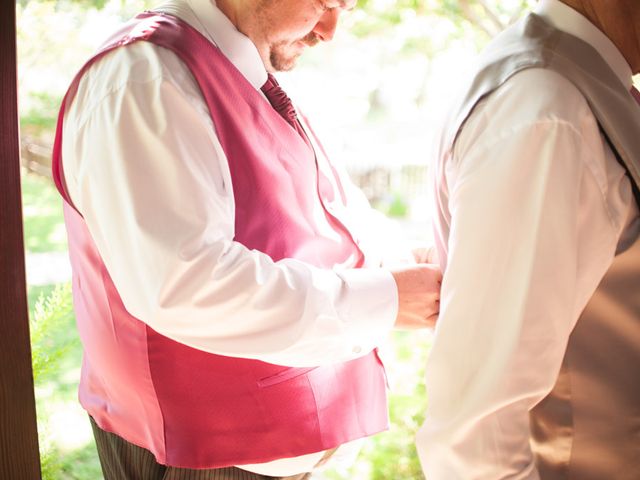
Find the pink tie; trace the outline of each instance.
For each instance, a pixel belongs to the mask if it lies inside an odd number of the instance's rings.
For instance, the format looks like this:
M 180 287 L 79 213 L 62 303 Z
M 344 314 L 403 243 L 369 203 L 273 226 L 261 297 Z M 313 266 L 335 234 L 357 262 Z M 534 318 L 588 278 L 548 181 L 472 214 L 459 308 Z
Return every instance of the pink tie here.
M 300 123 L 294 107 L 290 99 L 281 87 L 273 75 L 269 73 L 268 78 L 264 85 L 260 88 L 272 106 L 283 118 L 288 123 L 296 130 L 307 144 L 311 146 L 307 136 Z

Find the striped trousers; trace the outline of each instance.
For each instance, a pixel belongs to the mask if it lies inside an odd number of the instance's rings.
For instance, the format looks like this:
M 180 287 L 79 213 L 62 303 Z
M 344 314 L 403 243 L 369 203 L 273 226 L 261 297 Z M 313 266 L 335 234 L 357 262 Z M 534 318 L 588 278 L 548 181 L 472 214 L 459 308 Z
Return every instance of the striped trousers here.
M 311 478 L 311 473 L 303 473 L 299 475 L 287 477 L 271 477 L 250 472 L 234 467 L 200 470 L 170 467 L 157 463 L 152 453 L 145 449 L 130 443 L 119 436 L 103 430 L 90 418 L 99 457 L 104 477 L 104 480 L 272 480 L 276 479 L 285 480 L 306 480 Z

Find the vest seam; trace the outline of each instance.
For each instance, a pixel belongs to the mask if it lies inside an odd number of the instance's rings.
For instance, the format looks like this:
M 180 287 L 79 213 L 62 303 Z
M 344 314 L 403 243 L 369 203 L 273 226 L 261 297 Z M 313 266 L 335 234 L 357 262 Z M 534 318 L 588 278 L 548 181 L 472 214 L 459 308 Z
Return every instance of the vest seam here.
M 315 406 L 314 413 L 318 429 L 319 443 L 321 447 L 326 453 L 326 448 L 324 444 L 324 434 L 322 428 L 322 424 L 320 420 L 319 413 L 319 407 L 316 395 L 312 385 L 311 381 L 308 376 L 305 376 L 307 382 L 308 388 L 313 398 Z
M 152 388 L 153 386 L 154 397 L 156 401 L 162 422 L 163 440 L 161 453 L 163 462 L 158 463 L 166 463 L 166 439 L 164 423 L 164 417 L 161 410 L 157 393 L 151 372 L 151 368 L 149 360 L 148 345 L 148 325 L 142 321 L 138 320 L 145 328 L 144 334 L 145 336 L 145 342 L 146 364 L 148 368 L 149 378 Z M 111 319 L 111 324 L 113 327 L 114 323 L 112 305 L 112 300 L 109 294 L 105 290 L 105 298 L 109 308 L 109 315 Z M 110 277 L 105 265 L 103 264 L 102 268 L 100 269 L 103 288 L 105 284 L 105 276 Z M 157 458 L 158 453 L 150 449 L 154 446 L 153 443 L 149 447 L 153 456 Z M 112 432 L 119 436 L 121 433 Z
M 147 324 L 143 322 L 145 329 L 145 342 L 146 362 L 154 395 L 153 397 L 157 406 L 160 416 L 162 432 L 162 442 L 164 463 L 168 465 L 167 442 L 167 437 L 165 417 L 157 390 L 150 360 L 149 347 L 149 330 L 152 328 Z

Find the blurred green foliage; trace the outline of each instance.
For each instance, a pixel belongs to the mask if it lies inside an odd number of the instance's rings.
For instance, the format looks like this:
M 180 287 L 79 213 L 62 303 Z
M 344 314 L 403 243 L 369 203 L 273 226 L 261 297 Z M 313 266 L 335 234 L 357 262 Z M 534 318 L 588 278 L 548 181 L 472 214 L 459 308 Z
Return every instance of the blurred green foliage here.
M 21 125 L 26 133 L 41 136 L 54 126 L 59 102 L 72 76 L 106 36 L 100 32 L 100 27 L 128 19 L 136 13 L 151 7 L 157 3 L 149 0 L 17 0 Z M 380 38 L 381 44 L 391 49 L 387 55 L 420 55 L 429 59 L 447 47 L 452 40 L 463 37 L 473 38 L 479 49 L 491 37 L 517 18 L 526 6 L 531 6 L 534 0 L 395 0 L 360 0 L 357 9 L 343 19 L 344 28 L 357 37 Z M 445 22 L 450 26 L 444 31 L 434 32 L 435 22 Z
M 45 0 L 48 2 L 54 4 L 58 8 L 64 8 L 73 5 L 81 6 L 83 8 L 90 9 L 88 8 L 99 10 L 103 9 L 110 0 Z M 16 0 L 16 4 L 22 7 L 26 7 L 28 4 L 33 3 L 42 2 L 42 0 Z M 127 0 L 119 0 L 123 6 Z M 146 3 L 151 4 L 151 1 Z
M 31 133 L 38 135 L 45 131 L 49 131 L 55 128 L 56 120 L 60 102 L 59 96 L 53 95 L 49 92 L 43 91 L 37 91 L 30 94 L 32 100 L 28 109 L 21 110 L 20 121 L 20 125 L 22 129 L 29 129 Z
M 402 218 L 406 216 L 408 212 L 409 207 L 408 203 L 403 194 L 397 192 L 392 195 L 391 203 L 390 201 L 387 211 L 385 213 L 390 217 L 398 218 Z
M 35 305 L 30 325 L 33 369 L 36 384 L 47 381 L 58 366 L 62 358 L 73 343 L 70 339 L 66 338 L 60 341 L 60 335 L 55 334 L 68 328 L 69 320 L 73 318 L 73 310 L 71 298 L 71 288 L 69 284 L 59 284 L 47 295 L 41 294 Z
M 77 347 L 77 343 L 64 334 L 68 329 L 73 316 L 70 285 L 64 284 L 50 287 L 40 291 L 31 314 L 30 330 L 31 336 L 32 360 L 35 388 L 41 388 L 59 374 L 60 365 L 71 348 Z M 41 402 L 38 402 L 38 427 L 41 456 L 41 464 L 43 480 L 59 480 L 61 476 L 62 465 L 60 457 L 50 438 L 46 415 L 42 408 Z M 35 292 L 30 291 L 30 299 L 35 298 Z
M 473 38 L 478 48 L 482 47 L 487 41 L 516 20 L 526 8 L 533 6 L 534 0 L 397 0 L 392 2 L 379 0 L 359 0 L 358 5 L 358 13 L 348 28 L 359 37 L 382 36 L 402 42 L 401 52 L 408 54 L 419 53 L 431 57 L 440 49 L 447 46 L 450 40 L 463 37 Z M 448 35 L 434 42 L 434 33 L 430 26 L 434 20 L 448 22 L 450 27 Z M 421 20 L 427 20 L 421 23 L 425 28 L 412 30 L 408 36 L 401 27 L 409 23 L 415 23 Z
M 23 178 L 22 186 L 23 206 L 23 213 L 25 225 L 25 248 L 29 253 L 65 252 L 67 248 L 66 235 L 61 208 L 61 200 L 58 193 L 52 186 L 48 179 L 34 175 L 28 175 Z

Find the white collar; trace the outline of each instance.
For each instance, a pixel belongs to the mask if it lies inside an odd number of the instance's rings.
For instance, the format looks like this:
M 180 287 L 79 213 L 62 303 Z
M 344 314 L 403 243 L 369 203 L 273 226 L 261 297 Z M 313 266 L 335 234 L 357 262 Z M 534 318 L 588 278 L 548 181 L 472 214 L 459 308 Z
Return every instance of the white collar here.
M 562 2 L 558 0 L 540 0 L 534 12 L 543 18 L 553 26 L 586 42 L 592 46 L 608 64 L 625 86 L 630 89 L 632 85 L 632 69 L 622 54 L 610 39 L 584 16 Z
M 219 47 L 221 51 L 255 88 L 259 89 L 267 81 L 267 73 L 257 49 L 251 40 L 237 29 L 221 10 L 217 7 L 214 0 L 170 0 L 153 9 L 174 15 L 187 22 L 213 43 Z

